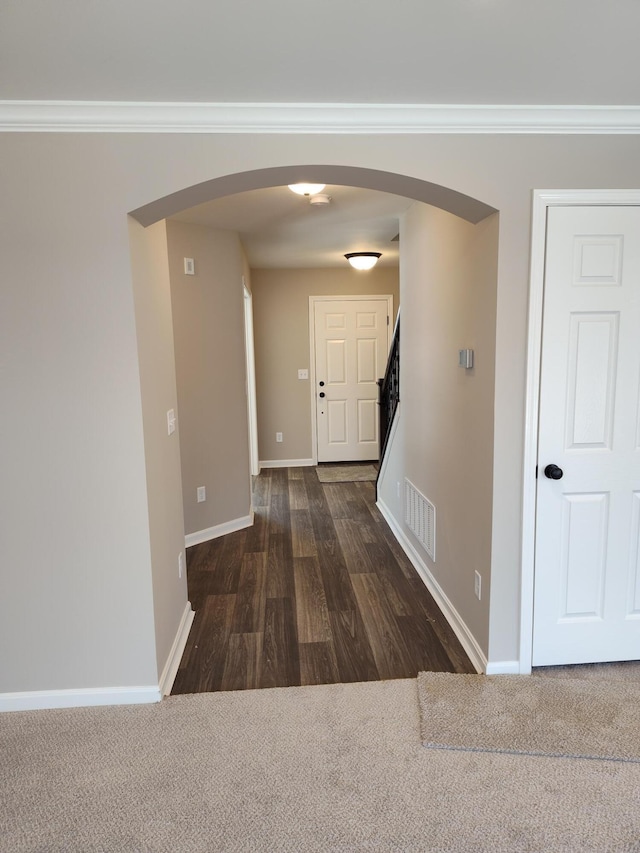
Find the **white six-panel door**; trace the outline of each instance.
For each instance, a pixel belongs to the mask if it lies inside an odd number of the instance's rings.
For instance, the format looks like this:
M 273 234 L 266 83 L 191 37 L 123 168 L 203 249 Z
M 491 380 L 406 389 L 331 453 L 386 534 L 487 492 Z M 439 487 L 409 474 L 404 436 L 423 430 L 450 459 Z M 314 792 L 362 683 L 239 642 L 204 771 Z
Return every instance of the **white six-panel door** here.
M 540 399 L 534 607 L 533 666 L 636 659 L 640 654 L 640 207 L 550 207 L 548 212 Z
M 313 300 L 313 313 L 315 348 L 315 394 L 318 462 L 377 460 L 379 455 L 378 396 L 377 380 L 384 375 L 389 345 L 389 319 L 391 311 L 390 296 L 377 298 L 346 297 L 327 300 Z

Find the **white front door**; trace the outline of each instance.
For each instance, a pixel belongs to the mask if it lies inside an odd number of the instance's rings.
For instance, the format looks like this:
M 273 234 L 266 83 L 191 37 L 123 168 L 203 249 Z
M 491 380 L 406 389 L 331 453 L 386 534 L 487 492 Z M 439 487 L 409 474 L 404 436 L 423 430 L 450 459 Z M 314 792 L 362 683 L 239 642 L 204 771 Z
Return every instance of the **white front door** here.
M 315 387 L 318 462 L 337 462 L 375 460 L 379 458 L 378 393 L 377 380 L 383 377 L 388 353 L 391 306 L 391 297 L 349 297 L 330 299 L 314 299 Z
M 533 647 L 533 666 L 638 659 L 640 653 L 640 208 L 631 206 L 567 207 L 549 207 L 547 224 L 539 428 Z

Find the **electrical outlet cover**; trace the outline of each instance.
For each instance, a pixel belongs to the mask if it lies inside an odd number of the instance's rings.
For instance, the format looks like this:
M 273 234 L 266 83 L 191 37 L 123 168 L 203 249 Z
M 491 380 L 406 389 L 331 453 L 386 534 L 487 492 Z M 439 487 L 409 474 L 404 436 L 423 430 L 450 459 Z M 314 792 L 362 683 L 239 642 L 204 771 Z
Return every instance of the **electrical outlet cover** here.
M 481 601 L 481 575 L 475 570 L 474 581 L 474 591 L 477 598 Z

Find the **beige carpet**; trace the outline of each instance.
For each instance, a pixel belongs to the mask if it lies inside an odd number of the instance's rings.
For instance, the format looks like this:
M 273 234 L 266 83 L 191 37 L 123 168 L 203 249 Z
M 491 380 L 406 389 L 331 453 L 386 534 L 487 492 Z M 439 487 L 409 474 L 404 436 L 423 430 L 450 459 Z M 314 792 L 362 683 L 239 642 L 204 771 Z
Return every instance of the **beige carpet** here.
M 640 765 L 635 764 L 423 749 L 420 740 L 416 680 L 408 680 L 170 697 L 158 705 L 14 713 L 0 715 L 0 850 L 5 853 L 275 853 L 282 850 L 292 853 L 428 853 L 433 850 L 478 853 L 637 851 L 640 845 Z
M 316 470 L 319 481 L 323 483 L 356 482 L 375 481 L 377 477 L 377 472 L 373 465 L 365 465 L 318 466 Z
M 569 677 L 453 675 L 446 673 L 419 673 L 418 690 L 421 713 L 421 733 L 423 744 L 432 748 L 640 762 L 640 682 Z

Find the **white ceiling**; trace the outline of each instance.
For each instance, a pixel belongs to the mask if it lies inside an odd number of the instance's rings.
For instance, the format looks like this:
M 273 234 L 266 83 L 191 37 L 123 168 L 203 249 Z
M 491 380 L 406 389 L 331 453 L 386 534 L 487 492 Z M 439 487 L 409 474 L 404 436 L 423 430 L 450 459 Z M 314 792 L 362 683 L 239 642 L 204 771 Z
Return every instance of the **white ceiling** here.
M 640 104 L 640 52 L 636 46 L 640 27 L 639 0 L 342 0 L 67 0 L 4 0 L 0 5 L 0 98 L 137 101 L 383 103 L 428 104 Z
M 0 1 L 0 100 L 138 101 L 227 103 L 621 105 L 640 105 L 640 0 L 320 0 L 31 0 Z M 334 201 L 329 209 L 313 209 L 281 187 L 230 196 L 184 213 L 178 217 L 240 232 L 252 266 L 319 266 L 343 263 L 342 255 L 349 250 L 382 250 L 382 263 L 397 263 L 397 220 L 410 201 L 385 194 L 336 186 L 327 189 Z
M 187 210 L 170 218 L 239 232 L 251 268 L 301 268 L 345 266 L 344 254 L 353 251 L 377 251 L 382 253 L 379 265 L 396 266 L 398 262 L 398 242 L 394 240 L 399 230 L 399 217 L 414 202 L 410 199 L 386 193 L 344 186 L 327 186 L 323 192 L 331 197 L 330 205 L 321 207 L 312 206 L 306 198 L 296 195 L 286 187 L 276 187 L 231 195 Z

